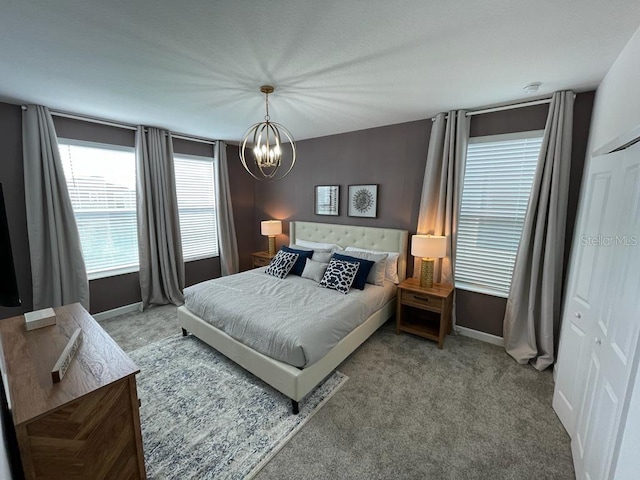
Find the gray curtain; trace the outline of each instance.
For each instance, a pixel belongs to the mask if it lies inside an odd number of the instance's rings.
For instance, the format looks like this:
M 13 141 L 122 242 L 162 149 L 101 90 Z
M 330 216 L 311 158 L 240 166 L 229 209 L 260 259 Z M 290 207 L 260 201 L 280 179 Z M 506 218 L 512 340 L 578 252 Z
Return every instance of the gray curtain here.
M 137 216 L 140 269 L 140 281 L 143 309 L 150 305 L 161 305 L 169 303 L 180 305 L 184 302 L 183 291 L 185 282 L 184 267 L 175 183 L 172 141 L 168 131 L 152 128 L 139 127 L 136 134 Z
M 454 284 L 454 267 L 456 247 L 456 237 L 459 207 L 461 199 L 470 121 L 464 110 L 436 114 L 432 127 L 428 150 L 417 229 L 417 234 L 431 234 L 447 237 L 447 257 L 435 262 L 434 282 Z M 420 258 L 414 258 L 414 278 L 420 275 Z
M 29 105 L 23 113 L 23 151 L 26 211 L 33 287 L 33 310 L 79 302 L 89 310 L 89 287 L 79 234 L 68 191 L 59 153 L 57 138 L 52 118 L 47 108 L 42 106 Z
M 513 274 L 511 287 L 505 314 L 503 336 L 506 351 L 521 364 L 531 363 L 537 370 L 543 370 L 555 362 L 555 344 L 559 330 L 564 249 L 571 152 L 574 94 L 570 91 L 554 92 L 550 105 L 541 149 Z
M 216 189 L 216 202 L 218 234 L 218 238 L 220 253 L 221 272 L 222 276 L 233 274 L 239 272 L 239 258 L 229 183 L 227 157 L 226 154 L 226 144 L 221 141 L 217 141 L 214 147 Z

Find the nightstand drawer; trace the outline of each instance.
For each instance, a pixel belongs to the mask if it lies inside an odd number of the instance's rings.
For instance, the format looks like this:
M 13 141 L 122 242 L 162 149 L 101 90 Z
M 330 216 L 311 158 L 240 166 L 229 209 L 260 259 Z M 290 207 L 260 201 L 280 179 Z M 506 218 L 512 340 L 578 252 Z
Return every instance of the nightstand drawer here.
M 407 305 L 413 306 L 421 308 L 431 309 L 438 312 L 441 311 L 443 299 L 440 297 L 423 293 L 416 293 L 404 290 L 403 289 L 401 296 L 401 303 Z
M 269 265 L 270 261 L 270 259 L 255 256 L 253 259 L 253 266 L 256 267 L 260 267 Z

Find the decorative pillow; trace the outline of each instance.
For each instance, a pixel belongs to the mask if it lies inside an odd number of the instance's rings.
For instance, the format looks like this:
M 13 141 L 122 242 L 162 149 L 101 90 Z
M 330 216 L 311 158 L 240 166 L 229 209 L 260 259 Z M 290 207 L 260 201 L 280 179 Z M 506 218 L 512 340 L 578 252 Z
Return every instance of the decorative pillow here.
M 353 282 L 360 267 L 360 265 L 356 263 L 332 258 L 319 285 L 325 288 L 333 289 L 339 291 L 340 293 L 347 294 Z
M 342 250 L 343 248 L 336 244 L 316 242 L 298 239 L 295 242 L 296 245 L 309 248 L 316 250 L 317 249 Z
M 276 255 L 271 261 L 269 265 L 265 271 L 268 274 L 282 279 L 287 275 L 294 265 L 299 256 L 298 254 L 287 252 L 280 250 Z
M 302 246 L 295 244 L 290 244 L 288 248 L 301 250 L 306 251 L 312 251 L 314 255 L 310 258 L 317 262 L 325 263 L 329 262 L 332 255 L 334 249 L 327 249 L 311 248 Z
M 384 253 L 380 254 L 357 251 L 349 251 L 349 256 L 361 259 L 373 261 L 374 263 L 366 279 L 366 283 L 381 286 L 384 284 L 386 265 L 386 259 L 388 258 L 388 254 Z
M 305 262 L 307 258 L 311 258 L 313 254 L 313 250 L 299 250 L 290 248 L 282 245 L 281 250 L 287 252 L 297 254 L 299 255 L 294 265 L 289 273 L 295 275 L 300 276 L 305 266 Z
M 353 247 L 346 247 L 345 253 L 357 251 L 378 254 L 387 253 L 388 255 L 386 262 L 386 269 L 385 276 L 386 280 L 390 281 L 396 284 L 400 283 L 398 275 L 398 268 L 399 252 L 393 252 L 370 250 Z
M 365 286 L 367 278 L 371 269 L 375 262 L 368 260 L 362 259 L 346 255 L 342 255 L 337 253 L 333 253 L 332 259 L 336 259 L 359 264 L 357 274 L 353 282 L 353 287 L 358 289 L 363 290 Z
M 317 261 L 315 262 L 327 263 L 329 262 L 333 254 L 334 253 L 330 250 L 314 250 L 313 253 L 312 260 Z
M 328 263 L 317 262 L 307 258 L 305 266 L 303 271 L 301 275 L 302 278 L 307 278 L 319 283 L 322 279 L 328 266 Z

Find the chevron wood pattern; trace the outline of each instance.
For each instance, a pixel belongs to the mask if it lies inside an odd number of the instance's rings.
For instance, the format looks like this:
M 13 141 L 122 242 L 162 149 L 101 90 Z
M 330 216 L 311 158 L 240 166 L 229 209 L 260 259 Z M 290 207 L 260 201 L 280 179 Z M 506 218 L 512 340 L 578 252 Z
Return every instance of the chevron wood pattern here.
M 45 381 L 47 371 L 51 370 L 48 359 L 55 356 L 45 348 L 43 332 L 34 335 L 23 330 L 21 322 L 13 321 L 0 325 L 0 334 L 4 354 L 3 363 L 7 366 L 13 409 L 14 425 L 24 472 L 26 479 L 86 480 L 113 479 L 145 479 L 145 472 L 135 375 L 139 371 L 135 365 L 79 304 L 56 308 L 57 325 L 50 327 L 49 338 L 64 337 L 77 325 L 83 329 L 83 340 L 69 370 L 60 383 L 53 384 L 50 377 Z M 20 368 L 26 375 L 16 375 Z

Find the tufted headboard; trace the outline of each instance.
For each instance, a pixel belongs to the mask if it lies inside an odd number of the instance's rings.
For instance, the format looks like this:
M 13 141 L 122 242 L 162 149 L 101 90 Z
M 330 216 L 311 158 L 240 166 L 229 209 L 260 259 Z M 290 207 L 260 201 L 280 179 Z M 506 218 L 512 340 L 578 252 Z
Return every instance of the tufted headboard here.
M 309 222 L 293 221 L 290 224 L 290 241 L 295 244 L 298 239 L 311 241 L 337 244 L 344 248 L 350 246 L 367 249 L 395 252 L 399 252 L 398 269 L 398 275 L 401 282 L 406 278 L 406 269 L 408 238 L 408 231 L 395 229 L 357 226 Z

